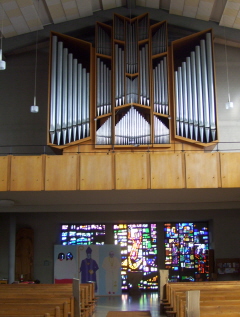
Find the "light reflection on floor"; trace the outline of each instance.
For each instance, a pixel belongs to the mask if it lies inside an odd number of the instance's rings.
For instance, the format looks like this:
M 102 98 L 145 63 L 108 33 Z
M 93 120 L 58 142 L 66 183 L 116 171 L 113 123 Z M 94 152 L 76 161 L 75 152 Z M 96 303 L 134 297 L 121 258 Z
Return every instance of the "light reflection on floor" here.
M 108 311 L 125 311 L 148 310 L 150 311 L 152 317 L 160 317 L 159 308 L 159 295 L 157 291 L 153 293 L 143 293 L 139 296 L 131 296 L 127 294 L 123 294 L 120 296 L 99 296 L 98 298 L 96 310 L 94 317 L 106 317 Z

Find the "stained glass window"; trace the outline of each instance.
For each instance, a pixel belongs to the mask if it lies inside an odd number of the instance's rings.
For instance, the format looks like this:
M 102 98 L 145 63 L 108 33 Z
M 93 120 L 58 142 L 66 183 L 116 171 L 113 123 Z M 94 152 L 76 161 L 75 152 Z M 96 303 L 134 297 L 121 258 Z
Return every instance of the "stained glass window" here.
M 130 287 L 132 287 L 128 285 L 128 272 L 143 272 L 143 277 L 138 286 L 141 289 L 149 290 L 151 289 L 153 290 L 158 288 L 157 252 L 157 244 L 156 246 L 157 235 L 156 224 L 119 224 L 114 226 L 114 243 L 120 245 L 121 247 L 122 269 L 121 273 L 122 277 L 122 289 L 126 290 Z
M 61 226 L 61 244 L 64 245 L 73 245 L 78 244 L 87 245 L 94 244 L 99 245 L 103 245 L 105 242 L 105 225 L 101 224 L 78 225 L 76 225 L 78 224 L 66 224 Z
M 208 223 L 200 223 L 186 222 L 184 223 L 166 223 L 164 227 L 165 237 L 165 268 L 169 270 L 169 279 L 172 281 L 195 281 L 208 280 L 209 278 L 208 256 L 209 244 L 209 238 Z

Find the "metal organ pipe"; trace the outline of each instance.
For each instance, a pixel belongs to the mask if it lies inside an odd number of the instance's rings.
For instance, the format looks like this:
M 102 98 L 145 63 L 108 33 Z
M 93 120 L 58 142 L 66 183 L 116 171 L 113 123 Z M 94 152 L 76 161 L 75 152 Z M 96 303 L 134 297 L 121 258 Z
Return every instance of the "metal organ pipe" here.
M 122 69 L 121 73 L 122 75 L 121 80 L 122 86 L 121 90 L 122 96 L 121 95 L 122 99 L 122 104 L 126 103 L 125 102 L 125 96 L 124 81 L 124 76 L 125 78 L 124 74 L 125 76 L 124 69 L 125 69 L 124 66 L 124 52 L 123 49 L 121 53 L 122 65 Z
M 86 91 L 87 86 L 86 85 L 86 70 L 84 67 L 82 70 L 82 85 L 83 83 L 82 89 L 83 95 L 82 99 L 83 103 L 82 108 L 82 129 L 83 137 L 84 139 L 87 135 L 86 134 L 86 104 L 87 100 Z
M 115 98 L 116 106 L 118 106 L 118 102 L 119 94 L 118 88 L 119 82 L 118 84 L 119 76 L 119 70 L 118 53 L 118 46 L 119 45 L 115 44 Z M 99 80 L 98 82 L 98 88 L 99 86 Z
M 60 145 L 61 139 L 62 118 L 62 76 L 63 60 L 62 62 L 63 56 L 63 42 L 58 42 L 58 50 L 57 73 L 57 98 L 56 117 L 56 124 L 57 140 L 57 144 Z
M 187 91 L 188 109 L 189 126 L 189 130 L 190 138 L 193 139 L 193 116 L 192 99 L 192 86 L 191 69 L 191 62 L 190 57 L 187 57 L 186 60 L 186 71 L 187 87 Z
M 73 54 L 69 54 L 68 57 L 68 78 L 67 82 L 68 94 L 67 92 L 68 100 L 67 107 L 68 111 L 67 116 L 68 138 L 68 142 L 70 143 L 72 139 L 72 132 L 73 122 L 72 118 L 73 112 L 72 114 L 73 107 L 73 103 L 72 105 L 73 99 L 73 58 Z
M 176 135 L 188 137 L 187 131 L 189 130 L 190 138 L 203 143 L 208 143 L 212 140 L 216 140 L 216 125 L 215 110 L 214 87 L 213 71 L 212 50 L 212 38 L 211 33 L 206 33 L 206 39 L 201 39 L 199 45 L 195 46 L 195 50 L 190 53 L 190 54 L 175 73 L 175 96 L 176 100 L 175 104 L 176 114 Z M 181 127 L 181 114 L 183 108 L 184 132 Z M 180 82 L 180 78 L 182 78 L 182 83 Z
M 64 145 L 68 142 L 76 141 L 78 139 L 89 136 L 90 130 L 89 126 L 90 122 L 90 75 L 85 68 L 83 69 L 82 64 L 78 62 L 78 59 L 73 57 L 73 54 L 69 50 L 62 41 L 58 41 L 58 36 L 53 36 L 52 45 L 52 62 L 50 106 L 50 131 L 51 141 L 54 142 L 55 137 L 57 138 L 56 145 Z M 86 125 L 83 130 L 83 124 Z
M 90 134 L 90 76 L 89 72 L 87 72 L 86 77 L 86 107 L 85 105 L 86 109 L 86 136 L 89 136 Z
M 206 55 L 206 51 L 205 40 L 201 40 L 200 43 L 201 62 L 202 70 L 202 77 L 203 97 L 203 106 L 204 120 L 205 134 L 206 138 L 206 142 L 209 143 L 210 137 L 210 129 L 209 112 L 209 108 L 208 89 L 208 85 L 207 68 Z
M 164 94 L 165 98 L 164 96 L 165 106 L 165 114 L 168 114 L 169 113 L 168 104 L 168 78 L 167 63 L 167 59 L 165 56 L 163 59 L 164 76 Z
M 68 107 L 68 65 L 68 50 L 69 49 L 65 48 L 63 50 L 63 70 L 62 89 L 63 93 L 62 98 L 62 120 L 61 118 L 62 124 L 62 143 L 65 144 L 66 144 L 67 131 L 67 123 L 68 115 L 67 111 Z
M 77 91 L 77 66 L 78 62 L 76 58 L 74 59 L 73 60 L 73 114 L 72 118 L 73 132 L 73 141 L 76 141 L 77 135 Z
M 199 133 L 198 120 L 198 111 L 197 94 L 197 90 L 196 71 L 196 62 L 195 53 L 193 50 L 190 55 L 191 69 L 191 77 L 192 81 L 191 85 L 192 91 L 192 95 L 193 113 L 193 117 L 194 133 L 195 139 L 197 142 Z
M 202 82 L 201 63 L 200 50 L 200 46 L 196 46 L 195 51 L 196 49 L 196 66 L 197 84 L 197 89 L 198 107 L 198 115 L 199 123 L 200 141 L 203 142 L 204 140 L 204 129 L 203 106 L 202 93 L 203 91 L 202 86 Z
M 176 124 L 176 131 L 177 135 L 180 135 L 180 123 L 179 106 L 179 90 L 178 75 L 178 71 L 176 71 L 174 72 L 175 78 L 175 108 Z
M 188 107 L 187 90 L 187 84 L 186 67 L 186 62 L 183 62 L 182 65 L 182 91 L 183 109 L 183 115 L 184 127 L 185 137 L 189 138 L 188 137 Z
M 124 115 L 116 125 L 115 128 L 115 143 L 119 145 L 145 144 L 148 144 L 150 141 L 150 125 L 134 107 L 131 107 L 128 112 Z
M 57 68 L 57 36 L 52 36 L 52 49 L 51 68 L 51 98 L 50 117 L 50 135 L 51 143 L 54 144 L 55 138 L 55 132 L 56 124 L 55 126 L 56 106 L 56 88 Z
M 212 37 L 211 33 L 207 33 L 206 36 L 206 55 L 207 59 L 208 75 L 208 83 L 209 103 L 210 122 L 210 126 L 212 138 L 214 140 L 216 140 L 216 123 L 215 106 L 214 87 L 213 71 L 212 52 Z
M 82 109 L 81 104 L 82 106 L 82 64 L 80 64 L 82 63 L 78 64 L 78 94 L 77 111 L 78 109 L 77 116 L 77 122 L 78 134 L 78 138 L 81 139 L 82 133 Z
M 183 96 L 182 79 L 182 71 L 181 67 L 178 67 L 178 82 L 179 86 L 178 95 L 179 99 L 178 102 L 179 110 L 179 114 L 180 132 L 180 136 L 182 136 L 184 135 L 183 130 L 184 132 L 183 115 Z
M 164 87 L 164 75 L 163 60 L 161 60 L 160 65 L 160 97 L 161 95 L 160 100 L 161 113 L 164 114 L 165 114 L 165 104 Z

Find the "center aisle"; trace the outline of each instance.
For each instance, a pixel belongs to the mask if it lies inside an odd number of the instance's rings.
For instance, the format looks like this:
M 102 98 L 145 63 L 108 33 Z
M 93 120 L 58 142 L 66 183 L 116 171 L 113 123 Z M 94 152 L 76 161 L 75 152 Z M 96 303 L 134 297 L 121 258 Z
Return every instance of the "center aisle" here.
M 97 302 L 96 310 L 94 316 L 95 317 L 106 317 L 109 311 L 150 311 L 152 317 L 160 317 L 159 308 L 159 304 L 160 300 L 158 292 L 152 293 L 143 293 L 139 296 L 131 296 L 127 294 L 123 294 L 119 296 L 99 296 Z

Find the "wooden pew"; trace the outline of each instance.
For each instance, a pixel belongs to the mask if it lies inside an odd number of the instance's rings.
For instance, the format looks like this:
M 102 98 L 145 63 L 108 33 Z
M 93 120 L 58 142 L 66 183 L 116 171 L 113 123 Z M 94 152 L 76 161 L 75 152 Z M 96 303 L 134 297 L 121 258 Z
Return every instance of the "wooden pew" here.
M 166 293 L 168 297 L 163 303 L 165 312 L 167 316 L 175 316 L 180 317 L 185 316 L 186 296 L 186 292 L 189 290 L 200 290 L 201 294 L 200 299 L 200 305 L 203 306 L 207 303 L 211 297 L 211 305 L 219 300 L 224 301 L 224 304 L 227 304 L 227 301 L 233 300 L 237 300 L 237 298 L 240 298 L 240 281 L 234 281 L 232 282 L 202 282 L 170 283 L 167 286 L 168 290 Z
M 73 294 L 73 284 L 67 283 L 69 284 L 8 284 L 0 285 L 0 303 L 16 303 L 14 304 L 27 302 L 28 304 L 33 303 L 38 303 L 39 305 L 48 304 L 59 305 L 63 304 L 63 302 L 67 303 L 68 317 L 74 317 L 74 310 L 75 302 Z M 79 289 L 76 300 L 81 303 L 81 310 L 83 317 L 90 317 L 95 310 L 96 302 L 95 291 L 95 287 L 94 283 L 79 284 L 79 280 L 76 279 L 76 289 Z
M 86 317 L 91 316 L 95 310 L 96 301 L 94 299 L 95 296 L 94 283 L 81 283 L 80 286 L 80 294 L 83 293 L 81 297 L 81 308 L 83 309 L 83 313 L 84 313 Z
M 22 305 L 26 304 L 26 308 L 27 306 L 32 315 L 34 315 L 34 309 L 36 309 L 35 314 L 42 314 L 48 313 L 52 316 L 74 317 L 74 299 L 73 299 L 71 287 L 66 288 L 53 286 L 50 284 L 43 285 L 41 283 L 39 288 L 39 284 L 34 286 L 29 284 L 25 285 L 14 284 L 10 284 L 3 288 L 0 284 L 0 311 L 5 311 L 3 314 L 0 312 L 0 316 L 9 313 L 13 314 L 12 310 L 8 309 L 10 305 L 15 307 L 19 307 L 18 315 L 21 315 L 23 312 Z M 51 307 L 51 311 L 44 310 Z M 16 310 L 14 314 L 15 316 L 17 312 Z M 6 309 L 10 310 L 7 313 Z
M 64 304 L 56 306 L 55 306 L 51 304 L 43 304 L 29 303 L 31 304 L 25 303 L 17 303 L 13 305 L 12 303 L 1 303 L 0 306 L 0 316 L 6 317 L 8 315 L 22 316 L 26 316 L 31 317 L 35 315 L 43 315 L 47 313 L 49 314 L 49 317 L 68 317 L 68 313 L 65 309 Z

